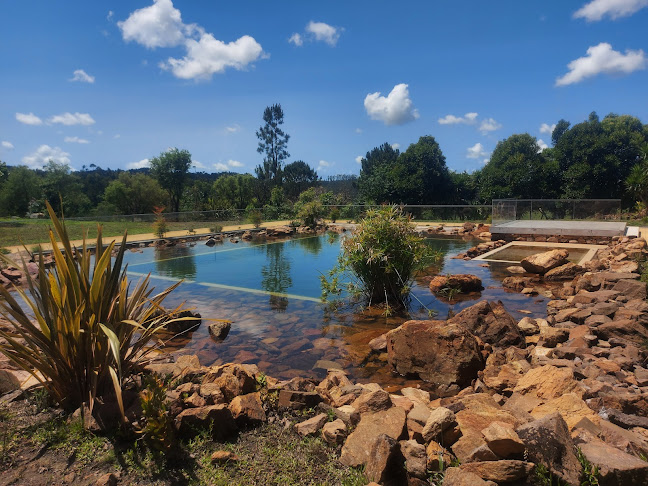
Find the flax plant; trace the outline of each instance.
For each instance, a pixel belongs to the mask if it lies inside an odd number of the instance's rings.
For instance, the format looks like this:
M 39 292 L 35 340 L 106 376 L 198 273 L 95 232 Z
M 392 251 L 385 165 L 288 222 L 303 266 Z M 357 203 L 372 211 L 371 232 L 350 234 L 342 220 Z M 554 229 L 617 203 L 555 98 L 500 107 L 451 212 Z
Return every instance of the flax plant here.
M 0 335 L 4 340 L 0 346 L 0 351 L 19 367 L 32 374 L 62 407 L 72 411 L 85 403 L 91 412 L 97 398 L 115 395 L 123 417 L 122 387 L 125 381 L 143 362 L 154 347 L 152 341 L 156 332 L 170 320 L 186 320 L 191 318 L 175 318 L 181 307 L 168 311 L 162 307 L 162 302 L 179 283 L 154 296 L 148 275 L 131 290 L 126 272 L 126 267 L 122 268 L 126 239 L 125 233 L 112 263 L 112 258 L 115 242 L 104 245 L 99 225 L 94 259 L 84 239 L 81 249 L 73 248 L 65 228 L 48 203 L 47 207 L 53 226 L 49 233 L 54 265 L 52 269 L 46 269 L 43 255 L 39 252 L 38 265 L 38 279 L 31 278 L 23 260 L 27 290 L 17 288 L 16 292 L 23 301 L 22 307 L 10 292 L 0 285 L 0 312 L 12 326 L 11 331 L 0 331 Z

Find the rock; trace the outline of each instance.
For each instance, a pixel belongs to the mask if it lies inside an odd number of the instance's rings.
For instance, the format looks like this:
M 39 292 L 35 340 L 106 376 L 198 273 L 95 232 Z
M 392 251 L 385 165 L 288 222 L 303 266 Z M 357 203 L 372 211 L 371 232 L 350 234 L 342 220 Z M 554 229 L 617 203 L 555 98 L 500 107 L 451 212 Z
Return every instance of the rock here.
M 559 413 L 554 413 L 547 416 L 521 426 L 517 429 L 517 433 L 525 445 L 528 459 L 537 464 L 545 464 L 551 473 L 569 484 L 579 484 L 581 466 L 576 455 L 576 449 L 569 432 L 567 425 Z
M 427 407 L 430 402 L 430 393 L 424 390 L 417 388 L 410 387 L 406 387 L 401 389 L 401 394 L 406 397 L 410 399 L 414 404 L 419 404 L 423 405 Z M 648 381 L 648 370 L 646 370 L 646 378 Z
M 416 403 L 412 409 L 408 412 L 407 419 L 407 424 L 408 434 L 410 439 L 422 439 L 422 432 L 432 411 L 425 405 L 421 405 L 420 403 Z
M 200 313 L 194 313 L 188 310 L 185 310 L 180 312 L 172 319 L 165 324 L 167 330 L 174 333 L 182 334 L 195 329 L 199 327 L 202 321 Z
M 223 464 L 237 462 L 240 460 L 238 456 L 232 452 L 223 450 L 219 450 L 212 453 L 210 460 L 212 464 Z
M 443 481 L 443 486 L 498 486 L 493 481 L 485 481 L 477 475 L 475 473 L 455 467 L 446 469 Z
M 540 338 L 538 342 L 538 346 L 543 346 L 549 348 L 555 348 L 558 344 L 566 342 L 569 338 L 570 334 L 570 330 L 565 328 L 558 328 L 547 326 L 545 326 L 540 329 Z
M 623 279 L 625 280 L 620 280 L 613 286 L 612 290 L 624 295 L 630 299 L 638 299 L 645 300 L 647 296 L 646 283 L 638 280 L 631 280 Z
M 427 469 L 431 471 L 442 471 L 446 465 L 452 463 L 453 455 L 437 442 L 431 440 L 426 449 Z
M 220 321 L 218 322 L 214 322 L 209 324 L 209 334 L 214 338 L 218 340 L 224 340 L 227 336 L 231 328 L 231 321 Z
M 0 396 L 1 396 L 19 389 L 21 388 L 20 382 L 16 376 L 10 371 L 6 370 L 0 370 Z
M 385 434 L 397 441 L 404 434 L 406 415 L 404 410 L 398 407 L 393 407 L 384 411 L 373 413 L 369 413 L 362 415 L 360 420 L 355 429 L 348 437 L 343 445 L 340 460 L 341 463 L 347 466 L 355 467 L 367 463 L 371 449 L 374 443 L 381 434 Z
M 440 385 L 450 385 L 455 383 L 461 386 L 466 386 L 477 377 L 477 372 L 483 368 L 483 359 L 476 340 L 465 328 L 457 324 L 447 323 L 443 321 L 408 321 L 387 334 L 388 363 L 401 375 L 418 374 L 422 380 Z
M 570 280 L 586 271 L 579 265 L 570 262 L 563 265 L 554 268 L 546 272 L 544 276 L 545 280 Z
M 624 413 L 614 409 L 606 409 L 606 414 L 609 421 L 621 427 L 626 428 L 639 427 L 648 429 L 648 417 L 643 417 L 636 415 L 632 415 Z
M 368 344 L 372 351 L 380 353 L 381 352 L 385 352 L 387 349 L 387 338 L 385 333 L 371 340 Z
M 493 422 L 486 428 L 481 431 L 489 448 L 498 456 L 502 458 L 507 458 L 514 455 L 521 454 L 525 448 L 524 444 L 519 437 L 511 424 L 500 422 Z
M 366 478 L 370 481 L 374 481 L 382 485 L 399 485 L 404 483 L 405 479 L 403 472 L 403 461 L 397 441 L 393 438 L 385 434 L 380 434 L 372 444 L 364 472 Z
M 220 366 L 212 367 L 208 373 L 202 378 L 202 384 L 213 383 L 219 386 L 226 399 L 230 401 L 236 396 L 256 392 L 256 376 L 258 370 L 255 365 L 237 364 L 227 364 Z
M 505 269 L 510 273 L 517 274 L 522 274 L 526 273 L 526 271 L 523 267 L 519 266 L 510 266 Z
M 388 409 L 392 406 L 392 402 L 388 393 L 381 389 L 373 392 L 365 393 L 361 395 L 351 404 L 356 410 L 360 414 L 367 412 L 375 412 Z
M 434 293 L 442 292 L 445 289 L 453 289 L 457 290 L 461 293 L 466 293 L 478 291 L 481 291 L 483 288 L 481 279 L 474 275 L 468 274 L 457 274 L 444 276 L 440 275 L 433 277 L 429 285 L 430 290 Z
M 518 481 L 526 478 L 531 473 L 534 468 L 534 463 L 516 460 L 501 460 L 495 461 L 474 462 L 460 465 L 460 470 L 471 472 L 483 479 L 493 481 L 497 483 L 502 483 Z
M 580 445 L 581 451 L 590 463 L 594 466 L 598 467 L 600 476 L 600 486 L 627 485 L 648 485 L 648 463 L 608 445 L 601 441 L 597 441 L 590 443 L 584 443 Z
M 523 317 L 517 324 L 519 330 L 525 335 L 533 335 L 539 333 L 539 328 L 537 324 L 535 319 L 527 317 Z
M 545 365 L 540 367 L 532 369 L 520 378 L 515 386 L 514 391 L 522 394 L 534 393 L 538 398 L 549 399 L 558 397 L 566 393 L 574 392 L 582 397 L 582 390 L 578 383 L 574 380 L 573 371 L 568 368 L 560 368 L 550 365 Z
M 212 237 L 211 237 L 207 239 L 205 243 L 206 246 L 211 247 L 215 246 L 216 242 L 216 239 Z
M 96 486 L 117 486 L 119 481 L 118 476 L 114 473 L 106 473 L 97 479 L 94 484 Z
M 228 407 L 237 421 L 252 423 L 260 423 L 266 421 L 266 416 L 260 396 L 259 392 L 242 395 L 234 397 Z
M 346 425 L 343 420 L 337 419 L 331 422 L 328 422 L 323 426 L 322 431 L 322 435 L 325 441 L 329 444 L 333 446 L 339 445 L 343 443 L 347 436 L 347 429 Z
M 598 425 L 600 420 L 599 416 L 590 409 L 585 402 L 580 397 L 573 393 L 566 393 L 534 408 L 531 412 L 532 416 L 537 419 L 559 412 L 570 430 L 579 422 L 584 418 L 587 418 Z
M 607 341 L 614 339 L 634 343 L 641 346 L 648 338 L 648 328 L 637 321 L 628 319 L 622 319 L 604 323 L 594 328 L 593 333 L 600 339 Z
M 295 425 L 295 430 L 299 435 L 304 436 L 313 435 L 317 434 L 327 421 L 328 419 L 327 415 L 322 413 L 300 423 Z
M 425 480 L 427 477 L 427 460 L 426 447 L 414 440 L 409 440 L 405 441 L 401 441 L 400 446 L 401 452 L 404 458 L 407 472 L 410 476 Z
M 422 432 L 422 436 L 425 443 L 429 442 L 433 440 L 438 441 L 444 431 L 456 425 L 456 418 L 454 413 L 449 409 L 442 407 L 438 407 L 430 412 L 427 420 Z
M 279 409 L 292 409 L 294 410 L 308 408 L 312 408 L 322 401 L 321 396 L 316 392 L 309 392 L 295 391 L 282 389 L 279 393 L 278 404 Z
M 197 434 L 202 430 L 212 430 L 213 437 L 217 439 L 224 439 L 233 434 L 238 429 L 231 412 L 224 403 L 200 408 L 191 408 L 183 410 L 175 419 L 175 425 L 180 434 L 190 436 Z
M 569 253 L 567 249 L 557 249 L 537 254 L 525 258 L 521 261 L 521 265 L 528 273 L 544 274 L 552 269 L 566 264 Z
M 501 302 L 494 302 L 482 301 L 465 309 L 457 314 L 446 322 L 461 325 L 471 333 L 487 343 L 502 346 L 518 345 L 524 343 L 524 338 L 517 328 L 517 323 L 504 308 Z

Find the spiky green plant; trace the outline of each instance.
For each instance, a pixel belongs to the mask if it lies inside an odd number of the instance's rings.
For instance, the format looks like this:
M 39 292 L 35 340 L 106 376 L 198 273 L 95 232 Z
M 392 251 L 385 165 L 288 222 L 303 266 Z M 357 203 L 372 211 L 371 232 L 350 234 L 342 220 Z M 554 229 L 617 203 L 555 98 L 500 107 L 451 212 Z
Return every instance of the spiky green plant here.
M 170 320 L 187 320 L 188 318 L 174 319 L 181 307 L 168 311 L 162 307 L 163 300 L 179 283 L 154 296 L 148 275 L 131 290 L 123 261 L 126 244 L 126 233 L 111 265 L 115 242 L 104 245 L 99 225 L 94 258 L 89 250 L 85 238 L 81 249 L 73 248 L 65 228 L 48 203 L 47 207 L 53 226 L 48 233 L 55 265 L 51 270 L 46 269 L 43 256 L 39 254 L 38 281 L 30 277 L 23 260 L 28 290 L 17 288 L 17 292 L 24 304 L 20 305 L 9 291 L 0 285 L 0 312 L 12 326 L 11 332 L 0 331 L 0 335 L 6 342 L 0 345 L 0 351 L 18 366 L 32 374 L 62 407 L 73 410 L 85 403 L 92 412 L 96 398 L 115 394 L 123 416 L 122 385 L 152 350 L 151 341 L 157 331 Z

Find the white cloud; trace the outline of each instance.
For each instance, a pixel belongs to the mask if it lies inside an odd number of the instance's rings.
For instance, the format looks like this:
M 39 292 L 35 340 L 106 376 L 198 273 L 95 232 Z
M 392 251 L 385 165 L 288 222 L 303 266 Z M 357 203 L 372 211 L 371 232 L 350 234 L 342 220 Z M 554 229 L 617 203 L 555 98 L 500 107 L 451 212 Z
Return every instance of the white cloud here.
M 539 148 L 538 153 L 539 153 L 548 148 L 548 144 L 541 139 L 537 139 L 537 144 Z
M 64 138 L 64 142 L 71 143 L 85 144 L 89 144 L 90 143 L 88 140 L 74 136 L 72 137 L 68 136 Z
M 399 125 L 419 118 L 418 110 L 414 108 L 412 101 L 409 97 L 408 85 L 403 83 L 395 86 L 387 97 L 381 96 L 380 92 L 371 93 L 367 95 L 364 101 L 364 105 L 367 113 L 371 119 L 383 121 L 387 125 Z
M 192 160 L 192 166 L 198 169 L 206 169 L 207 167 L 206 165 L 198 161 L 194 160 Z
M 500 129 L 502 125 L 492 118 L 483 119 L 479 127 L 480 132 L 483 134 Z
M 19 113 L 15 113 L 15 117 L 18 122 L 29 125 L 40 125 L 44 122 L 39 117 L 30 112 L 29 114 Z
M 550 137 L 556 127 L 556 124 L 554 124 L 550 125 L 546 123 L 542 123 L 539 130 L 540 133 L 544 133 L 549 135 Z
M 188 28 L 182 21 L 180 11 L 174 7 L 171 0 L 154 0 L 153 5 L 136 10 L 125 20 L 117 23 L 122 32 L 123 39 L 128 42 L 134 41 L 151 49 L 158 47 L 173 47 L 182 44 L 185 40 L 185 34 Z
M 120 134 L 116 134 L 112 137 L 115 139 L 117 139 L 121 138 L 121 135 Z
M 293 33 L 289 39 L 288 38 L 288 42 L 293 44 L 298 47 L 303 45 L 303 39 L 300 33 Z
M 489 154 L 484 149 L 483 145 L 481 143 L 477 143 L 473 146 L 468 148 L 467 150 L 466 157 L 471 159 L 475 159 L 483 157 L 485 157 Z
M 484 165 L 488 163 L 490 160 L 490 158 L 486 158 L 482 160 L 482 164 L 484 164 Z
M 226 68 L 231 67 L 237 70 L 243 70 L 250 64 L 264 56 L 262 47 L 252 36 L 244 35 L 235 41 L 228 43 L 215 39 L 213 35 L 203 32 L 198 41 L 193 39 L 186 39 L 185 44 L 187 53 L 182 59 L 170 58 L 165 62 L 159 64 L 162 69 L 169 70 L 177 77 L 183 79 L 199 79 L 206 80 L 211 78 L 213 74 L 224 72 Z
M 241 129 L 240 125 L 235 123 L 233 125 L 225 127 L 225 131 L 228 133 L 235 133 L 240 131 Z
M 32 168 L 41 168 L 51 160 L 61 164 L 70 164 L 70 154 L 57 147 L 52 148 L 49 145 L 43 144 L 33 153 L 22 158 L 22 163 Z
M 212 165 L 217 171 L 224 172 L 229 171 L 229 169 L 227 165 L 222 163 L 216 163 Z
M 322 22 L 318 22 L 310 21 L 306 27 L 306 32 L 312 35 L 316 40 L 325 42 L 331 46 L 335 46 L 340 36 L 342 29 L 327 24 Z
M 645 69 L 648 62 L 643 50 L 626 50 L 625 55 L 618 51 L 613 50 L 610 44 L 606 43 L 601 43 L 587 49 L 587 55 L 572 61 L 568 64 L 569 72 L 556 80 L 555 86 L 564 86 L 580 82 L 587 78 L 595 76 L 602 73 L 611 74 L 629 74 L 635 71 Z
M 361 164 L 362 160 L 364 157 L 360 155 L 356 157 L 355 158 L 356 163 Z
M 356 134 L 362 134 L 363 132 L 364 131 L 360 128 L 356 128 L 355 131 Z
M 127 164 L 127 168 L 130 169 L 137 169 L 148 168 L 149 166 L 149 159 L 147 158 L 136 162 L 132 162 Z
M 86 126 L 91 125 L 95 123 L 95 121 L 89 114 L 76 112 L 74 114 L 67 112 L 62 114 L 53 116 L 47 121 L 50 123 L 55 123 L 62 124 L 67 126 L 76 125 L 82 125 Z
M 95 80 L 95 77 L 86 73 L 83 69 L 78 69 L 73 72 L 73 77 L 68 81 L 77 82 L 83 82 L 92 84 Z
M 227 161 L 227 165 L 230 167 L 233 167 L 238 168 L 243 167 L 243 163 L 242 163 L 239 161 L 230 159 L 230 160 Z
M 396 150 L 400 149 L 400 144 L 398 143 L 394 143 L 392 144 L 391 145 L 392 149 Z
M 2 147 L 6 149 L 10 150 L 14 149 L 14 146 L 11 142 L 7 141 L 2 141 L 1 144 Z
M 110 21 L 110 19 L 111 21 L 114 15 L 114 12 L 111 10 L 110 9 L 107 15 L 106 19 Z
M 321 171 L 321 170 L 329 168 L 333 164 L 325 160 L 320 160 L 316 170 Z
M 478 115 L 478 113 L 472 112 L 468 112 L 463 117 L 459 117 L 449 114 L 442 118 L 438 118 L 438 123 L 443 125 L 454 124 L 464 124 L 471 125 L 475 123 Z
M 592 0 L 584 5 L 573 14 L 574 18 L 583 18 L 590 22 L 595 21 L 599 21 L 606 15 L 614 20 L 623 17 L 629 16 L 648 6 L 648 0 Z

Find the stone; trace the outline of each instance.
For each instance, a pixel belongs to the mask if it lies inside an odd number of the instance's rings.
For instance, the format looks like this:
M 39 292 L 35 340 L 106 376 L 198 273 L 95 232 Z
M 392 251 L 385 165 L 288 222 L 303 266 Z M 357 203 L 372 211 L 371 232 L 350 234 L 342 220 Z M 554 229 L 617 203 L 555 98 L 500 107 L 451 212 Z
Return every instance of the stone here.
M 1 396 L 19 389 L 21 388 L 20 382 L 16 376 L 9 370 L 0 370 L 0 396 Z
M 523 317 L 517 324 L 519 330 L 525 335 L 533 335 L 539 333 L 539 328 L 537 324 L 535 319 L 527 317 Z
M 328 444 L 333 446 L 340 445 L 343 443 L 347 436 L 347 427 L 343 420 L 337 419 L 331 422 L 328 422 L 323 426 L 322 431 L 322 437 Z
M 266 421 L 266 416 L 260 396 L 260 392 L 250 393 L 251 394 L 241 395 L 233 398 L 229 405 L 229 409 L 236 420 L 246 423 L 260 423 Z
M 387 334 L 388 363 L 401 375 L 416 374 L 423 380 L 439 385 L 450 385 L 455 383 L 461 386 L 468 386 L 473 379 L 477 378 L 477 374 L 484 366 L 483 359 L 478 344 L 474 336 L 461 325 L 431 320 L 433 321 L 408 321 Z
M 424 428 L 431 413 L 431 411 L 427 406 L 416 403 L 412 409 L 408 412 L 407 419 L 407 424 L 408 434 L 410 439 L 422 439 L 422 433 Z
M 97 479 L 94 484 L 96 486 L 117 486 L 119 481 L 118 476 L 114 473 L 106 473 Z
M 209 330 L 209 334 L 214 338 L 218 340 L 224 340 L 227 336 L 231 328 L 231 321 L 220 321 L 218 322 L 214 322 L 209 324 L 208 328 Z
M 545 417 L 523 425 L 517 429 L 517 433 L 525 445 L 528 459 L 534 463 L 546 465 L 550 472 L 569 484 L 580 484 L 579 478 L 581 470 L 581 466 L 576 455 L 576 449 L 568 429 L 567 425 L 560 414 L 556 412 Z
M 648 328 L 637 321 L 628 319 L 623 319 L 619 320 L 614 320 L 600 325 L 593 329 L 593 333 L 600 339 L 608 341 L 612 339 L 616 339 L 641 345 L 648 339 Z
M 524 360 L 518 360 L 511 363 L 506 363 L 502 365 L 487 365 L 484 370 L 482 379 L 485 385 L 489 388 L 501 393 L 512 391 L 520 377 L 530 369 L 530 364 Z
M 555 348 L 558 344 L 566 342 L 569 338 L 570 334 L 570 330 L 565 328 L 560 328 L 545 326 L 540 329 L 540 338 L 537 345 L 549 348 Z
M 404 432 L 406 419 L 406 414 L 404 410 L 398 407 L 393 407 L 384 411 L 373 413 L 369 413 L 362 415 L 360 420 L 355 429 L 348 437 L 343 445 L 340 460 L 343 465 L 354 467 L 366 464 L 373 444 L 381 434 L 385 434 L 396 440 L 400 439 Z
M 573 393 L 566 393 L 543 404 L 539 405 L 532 410 L 530 415 L 537 419 L 550 415 L 557 412 L 562 416 L 570 430 L 585 417 L 594 423 L 598 424 L 600 420 L 599 416 L 587 406 L 586 402 L 577 395 Z
M 457 290 L 461 293 L 466 293 L 480 291 L 483 289 L 482 282 L 480 278 L 474 275 L 468 274 L 458 274 L 454 275 L 446 275 L 448 276 L 438 275 L 433 277 L 429 285 L 430 290 L 434 293 L 439 293 L 447 289 L 453 289 Z
M 577 276 L 585 272 L 585 269 L 579 265 L 570 262 L 563 265 L 554 268 L 545 273 L 544 278 L 547 280 L 565 280 L 572 279 Z
M 375 412 L 388 409 L 392 406 L 392 402 L 388 393 L 381 389 L 373 392 L 365 393 L 361 394 L 351 405 L 355 408 L 357 412 L 361 414 L 367 412 Z
M 295 430 L 299 435 L 303 436 L 313 435 L 317 434 L 327 421 L 328 419 L 327 414 L 322 413 L 295 425 Z
M 234 453 L 230 451 L 219 450 L 212 453 L 210 460 L 212 464 L 218 464 L 218 465 L 236 462 L 240 460 L 238 456 Z
M 533 368 L 519 379 L 513 391 L 522 394 L 534 393 L 538 398 L 545 399 L 550 399 L 558 397 L 566 393 L 573 392 L 582 397 L 582 390 L 578 383 L 574 378 L 573 371 L 569 368 L 560 368 L 550 365 L 545 365 L 537 368 Z
M 493 422 L 486 428 L 481 431 L 489 448 L 500 458 L 506 458 L 523 453 L 525 446 L 515 431 L 513 425 L 503 422 Z
M 256 377 L 258 370 L 255 365 L 237 364 L 227 364 L 220 366 L 212 367 L 208 373 L 202 378 L 202 384 L 213 383 L 219 386 L 223 394 L 228 401 L 232 400 L 236 396 L 255 392 L 257 384 Z
M 480 477 L 474 473 L 469 471 L 460 469 L 459 467 L 452 467 L 447 469 L 446 469 L 443 481 L 443 486 L 498 486 L 493 481 L 485 481 Z
M 381 352 L 385 352 L 387 349 L 387 338 L 385 333 L 371 340 L 368 344 L 372 351 L 380 353 Z
M 431 471 L 442 471 L 445 467 L 445 465 L 452 463 L 453 455 L 437 442 L 431 441 L 426 448 L 426 453 L 427 469 Z
M 583 454 L 592 465 L 598 467 L 600 476 L 600 486 L 625 485 L 648 485 L 648 462 L 643 461 L 636 457 L 621 451 L 601 441 L 579 444 Z
M 606 414 L 609 421 L 621 427 L 626 428 L 639 427 L 648 429 L 648 417 L 644 417 L 636 415 L 627 414 L 615 409 L 606 409 Z
M 535 467 L 533 463 L 524 461 L 514 460 L 500 460 L 498 461 L 488 461 L 467 463 L 460 466 L 460 470 L 471 472 L 483 479 L 493 481 L 497 483 L 502 483 L 518 481 L 525 479 L 532 471 Z
M 226 405 L 221 404 L 197 408 L 189 408 L 182 411 L 175 419 L 175 426 L 181 435 L 191 436 L 195 435 L 202 430 L 212 430 L 213 437 L 220 440 L 228 437 L 238 430 L 231 412 Z
M 386 486 L 403 484 L 406 479 L 403 473 L 403 460 L 397 440 L 385 434 L 380 434 L 372 444 L 364 472 L 365 476 L 369 481 L 373 481 Z
M 523 259 L 520 263 L 523 268 L 529 273 L 544 274 L 554 268 L 567 264 L 567 258 L 569 254 L 568 250 L 564 249 L 556 249 L 541 253 L 532 255 Z
M 430 401 L 430 393 L 424 390 L 417 388 L 409 387 L 405 387 L 400 390 L 402 395 L 410 399 L 412 402 L 427 406 L 429 405 Z
M 505 269 L 510 273 L 517 274 L 522 274 L 526 273 L 526 271 L 523 267 L 519 266 L 510 266 Z
M 425 445 L 420 444 L 415 440 L 408 440 L 406 441 L 400 441 L 400 446 L 401 452 L 405 461 L 405 465 L 408 475 L 424 480 L 427 479 L 427 457 Z
M 456 424 L 456 416 L 452 411 L 444 407 L 439 407 L 432 410 L 429 415 L 425 425 L 422 430 L 422 435 L 423 439 L 426 443 L 434 440 L 438 440 L 444 431 L 452 427 Z
M 645 300 L 647 296 L 646 283 L 638 280 L 623 279 L 618 281 L 614 286 L 612 290 L 624 295 L 630 299 L 638 299 Z
M 516 321 L 512 317 L 505 309 L 502 302 L 490 302 L 484 300 L 465 309 L 457 314 L 446 322 L 461 325 L 471 333 L 487 343 L 499 346 L 519 345 L 524 343 L 524 338 L 518 329 Z

